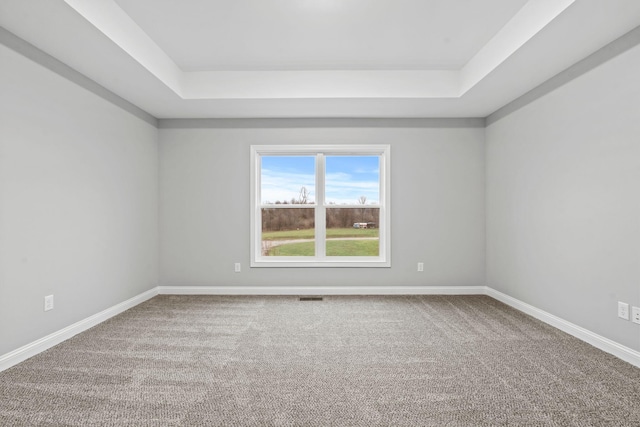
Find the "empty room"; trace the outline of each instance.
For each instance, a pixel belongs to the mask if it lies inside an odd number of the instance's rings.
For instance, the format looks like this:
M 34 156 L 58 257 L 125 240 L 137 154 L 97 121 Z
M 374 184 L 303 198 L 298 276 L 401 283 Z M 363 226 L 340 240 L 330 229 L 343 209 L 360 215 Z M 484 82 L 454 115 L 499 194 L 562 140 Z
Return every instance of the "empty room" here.
M 640 426 L 640 0 L 0 0 L 0 426 Z

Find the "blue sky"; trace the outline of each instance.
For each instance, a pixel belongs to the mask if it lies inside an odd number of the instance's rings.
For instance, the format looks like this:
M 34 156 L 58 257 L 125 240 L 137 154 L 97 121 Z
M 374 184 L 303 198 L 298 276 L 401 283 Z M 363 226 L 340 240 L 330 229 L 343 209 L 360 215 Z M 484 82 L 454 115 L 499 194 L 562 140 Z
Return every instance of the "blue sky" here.
M 326 199 L 328 203 L 345 204 L 357 204 L 361 195 L 367 197 L 366 204 L 377 204 L 379 200 L 379 158 L 375 156 L 326 156 Z M 297 199 L 302 185 L 310 192 L 309 201 L 316 201 L 315 176 L 314 178 L 315 160 L 314 156 L 263 156 L 262 160 L 261 183 L 261 197 L 262 203 Z

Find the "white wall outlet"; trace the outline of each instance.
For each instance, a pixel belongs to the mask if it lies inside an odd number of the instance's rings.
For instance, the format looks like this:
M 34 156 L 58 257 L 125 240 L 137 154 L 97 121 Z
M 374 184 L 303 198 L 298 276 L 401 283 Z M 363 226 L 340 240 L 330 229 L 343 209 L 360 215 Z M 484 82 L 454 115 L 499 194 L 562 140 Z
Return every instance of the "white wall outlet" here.
M 44 311 L 48 311 L 53 309 L 54 307 L 54 299 L 53 295 L 49 295 L 44 297 Z
M 234 265 L 234 271 L 237 273 L 241 272 L 241 263 L 237 262 Z
M 640 324 L 640 307 L 634 307 L 636 306 L 632 307 L 631 320 L 634 322 L 632 323 Z
M 417 267 L 417 271 L 419 272 L 423 272 L 424 270 L 424 263 L 422 262 L 418 262 Z
M 629 305 L 626 303 L 622 302 L 618 302 L 618 317 L 619 317 L 625 320 L 629 320 Z

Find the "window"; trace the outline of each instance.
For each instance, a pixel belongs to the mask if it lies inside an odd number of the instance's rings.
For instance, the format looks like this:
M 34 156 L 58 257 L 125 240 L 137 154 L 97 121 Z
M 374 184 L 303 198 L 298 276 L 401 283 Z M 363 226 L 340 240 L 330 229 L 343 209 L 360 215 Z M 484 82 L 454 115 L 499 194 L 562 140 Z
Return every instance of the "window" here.
M 251 246 L 253 267 L 390 267 L 389 224 L 389 145 L 311 146 L 277 146 L 251 146 Z

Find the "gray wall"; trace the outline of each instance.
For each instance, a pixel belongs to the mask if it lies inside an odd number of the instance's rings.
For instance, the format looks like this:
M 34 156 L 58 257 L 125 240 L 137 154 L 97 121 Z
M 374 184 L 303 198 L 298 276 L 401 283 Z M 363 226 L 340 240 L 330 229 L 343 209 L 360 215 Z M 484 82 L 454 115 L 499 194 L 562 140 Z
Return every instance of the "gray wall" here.
M 0 355 L 8 352 L 135 296 L 157 285 L 158 234 L 157 205 L 158 196 L 157 179 L 158 170 L 157 128 L 0 44 L 0 180 Z M 43 312 L 43 296 L 55 294 L 55 310 Z
M 617 300 L 640 307 L 640 78 L 640 48 L 635 47 L 524 107 L 489 125 L 486 132 L 487 285 L 495 289 L 636 350 L 640 350 L 640 326 L 617 318 Z
M 260 120 L 161 121 L 160 138 L 160 162 L 161 284 L 172 286 L 261 286 L 317 286 L 321 285 L 380 286 L 409 285 L 444 286 L 478 286 L 484 283 L 484 120 Z M 391 268 L 248 268 L 250 251 L 249 184 L 250 157 L 249 148 L 253 144 L 391 144 Z M 242 262 L 242 273 L 233 273 L 234 262 Z M 416 272 L 416 263 L 425 262 L 425 272 Z

